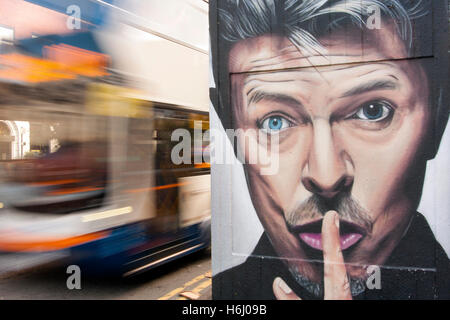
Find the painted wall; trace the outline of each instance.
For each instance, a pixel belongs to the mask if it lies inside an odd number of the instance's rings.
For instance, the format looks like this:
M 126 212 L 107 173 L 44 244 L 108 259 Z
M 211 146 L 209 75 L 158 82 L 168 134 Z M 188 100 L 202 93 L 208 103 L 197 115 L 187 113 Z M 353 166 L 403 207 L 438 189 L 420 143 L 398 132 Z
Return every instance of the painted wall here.
M 295 299 L 340 298 L 369 299 L 420 298 L 427 299 L 448 297 L 450 290 L 449 235 L 448 169 L 449 133 L 443 134 L 448 118 L 448 2 L 391 0 L 388 7 L 377 1 L 268 1 L 229 1 L 210 1 L 211 61 L 211 126 L 217 133 L 212 169 L 213 299 Z M 241 160 L 225 164 L 217 159 L 231 153 Z M 327 291 L 330 283 L 341 284 L 343 289 L 337 292 Z M 337 211 L 339 229 L 328 223 L 335 218 L 330 211 Z M 236 135 L 238 139 L 227 139 L 225 131 Z

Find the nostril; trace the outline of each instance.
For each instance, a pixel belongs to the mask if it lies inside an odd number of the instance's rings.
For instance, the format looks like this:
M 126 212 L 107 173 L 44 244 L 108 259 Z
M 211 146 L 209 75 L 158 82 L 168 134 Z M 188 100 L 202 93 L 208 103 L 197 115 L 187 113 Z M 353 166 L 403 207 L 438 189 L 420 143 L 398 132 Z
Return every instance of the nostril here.
M 334 192 L 338 192 L 344 189 L 346 185 L 347 179 L 346 177 L 343 177 L 334 185 L 331 191 Z
M 304 180 L 304 184 L 306 188 L 307 189 L 311 192 L 317 194 L 319 194 L 323 192 L 322 188 L 320 188 L 318 184 L 317 184 L 311 179 L 309 178 Z
M 349 176 L 345 176 L 340 178 L 337 182 L 330 186 L 321 185 L 316 181 L 310 177 L 303 180 L 304 185 L 311 193 L 322 195 L 327 194 L 334 195 L 340 192 L 348 191 L 351 187 L 353 183 L 353 179 Z
M 344 176 L 337 182 L 336 182 L 330 190 L 332 192 L 337 192 L 335 193 L 346 191 L 348 191 L 351 187 L 353 183 L 353 181 L 352 177 L 348 176 Z

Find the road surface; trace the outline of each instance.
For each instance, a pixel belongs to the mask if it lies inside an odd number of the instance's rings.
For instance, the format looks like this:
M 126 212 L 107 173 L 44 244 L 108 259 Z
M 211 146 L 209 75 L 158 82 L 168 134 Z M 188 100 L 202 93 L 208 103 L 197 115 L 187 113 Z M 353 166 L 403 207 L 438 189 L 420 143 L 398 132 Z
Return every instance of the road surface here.
M 49 255 L 45 256 L 18 254 L 0 254 L 0 299 L 4 300 L 31 299 L 84 299 L 89 300 L 93 299 L 144 300 L 179 300 L 188 299 L 211 300 L 211 262 L 210 251 L 196 253 L 160 267 L 133 278 L 100 279 L 83 276 L 82 271 L 80 279 L 81 289 L 75 289 L 69 290 L 67 286 L 67 280 L 70 275 L 67 271 L 67 266 L 60 262 L 62 257 Z

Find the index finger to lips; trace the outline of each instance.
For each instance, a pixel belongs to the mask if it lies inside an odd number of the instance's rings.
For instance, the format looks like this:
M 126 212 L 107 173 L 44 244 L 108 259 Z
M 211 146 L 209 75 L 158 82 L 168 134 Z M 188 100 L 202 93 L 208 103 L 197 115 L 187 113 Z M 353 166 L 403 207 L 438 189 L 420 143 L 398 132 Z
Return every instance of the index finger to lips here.
M 348 278 L 340 244 L 339 223 L 339 217 L 336 211 L 328 211 L 323 219 L 322 230 L 322 237 L 324 261 L 324 283 L 325 299 L 337 300 L 344 299 L 352 299 L 350 291 Z

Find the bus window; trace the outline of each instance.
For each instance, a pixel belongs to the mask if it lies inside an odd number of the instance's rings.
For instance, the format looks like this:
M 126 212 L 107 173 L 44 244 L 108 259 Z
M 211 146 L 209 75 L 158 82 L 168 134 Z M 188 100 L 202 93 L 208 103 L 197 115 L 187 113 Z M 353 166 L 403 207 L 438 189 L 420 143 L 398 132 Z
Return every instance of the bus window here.
M 67 213 L 101 206 L 105 196 L 108 172 L 107 165 L 106 121 L 93 117 L 89 118 L 81 113 L 46 111 L 52 108 L 61 107 L 43 104 L 24 106 L 1 106 L 0 111 L 0 195 L 4 203 L 23 211 L 46 213 Z

